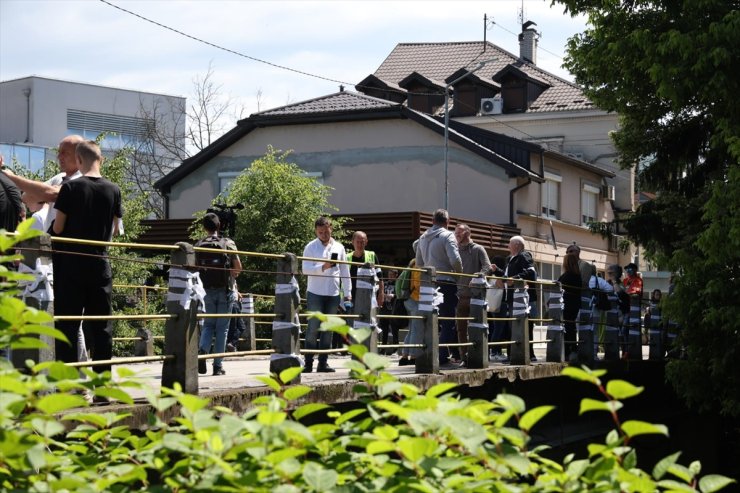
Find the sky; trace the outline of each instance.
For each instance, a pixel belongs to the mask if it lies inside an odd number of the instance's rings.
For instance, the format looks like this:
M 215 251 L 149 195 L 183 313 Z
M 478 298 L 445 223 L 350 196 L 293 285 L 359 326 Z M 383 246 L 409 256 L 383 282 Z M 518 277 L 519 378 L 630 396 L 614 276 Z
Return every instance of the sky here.
M 586 18 L 566 15 L 561 5 L 550 7 L 550 0 L 490 0 L 486 1 L 440 0 L 353 1 L 163 0 L 0 0 L 0 81 L 32 75 L 187 97 L 192 102 L 194 80 L 212 70 L 212 78 L 224 97 L 230 98 L 243 115 L 336 92 L 343 83 L 348 90 L 377 69 L 397 43 L 487 40 L 512 53 L 519 54 L 517 34 L 521 31 L 519 12 L 523 6 L 525 19 L 536 22 L 540 35 L 537 65 L 570 81 L 572 77 L 560 67 L 568 38 L 586 29 Z M 164 26 L 231 51 L 223 50 L 177 33 Z M 119 9 L 124 9 L 162 25 L 156 25 Z M 314 76 L 297 73 L 276 66 L 288 67 Z M 484 34 L 484 14 L 488 19 Z

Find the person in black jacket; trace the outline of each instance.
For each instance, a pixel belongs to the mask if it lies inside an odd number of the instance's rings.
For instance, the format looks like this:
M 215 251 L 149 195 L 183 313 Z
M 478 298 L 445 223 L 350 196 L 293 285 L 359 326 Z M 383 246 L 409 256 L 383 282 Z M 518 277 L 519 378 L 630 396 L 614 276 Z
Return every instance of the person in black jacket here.
M 21 192 L 18 188 L 4 173 L 0 172 L 0 229 L 4 229 L 9 232 L 13 232 L 22 218 L 23 212 L 25 212 L 25 207 L 22 202 L 21 197 Z M 3 158 L 0 154 L 0 170 L 3 166 Z
M 537 275 L 531 253 L 526 250 L 524 240 L 521 236 L 513 236 L 510 240 L 508 247 L 510 253 L 505 270 L 504 277 L 511 278 L 505 282 L 507 287 L 505 295 L 505 299 L 513 315 L 513 297 L 514 293 L 513 284 L 513 279 L 523 279 L 529 281 L 537 281 Z M 529 318 L 537 318 L 537 291 L 531 283 L 528 290 L 530 311 Z M 533 346 L 530 346 L 531 361 L 537 360 L 533 350 Z M 533 340 L 533 326 L 530 322 L 529 331 L 530 340 Z
M 564 310 L 563 311 L 563 323 L 565 330 L 565 352 L 570 361 L 575 355 L 577 350 L 576 343 L 577 336 L 576 319 L 580 310 L 581 302 L 582 280 L 578 256 L 573 253 L 567 253 L 564 258 L 563 263 L 563 274 L 557 279 L 561 284 L 563 291 Z

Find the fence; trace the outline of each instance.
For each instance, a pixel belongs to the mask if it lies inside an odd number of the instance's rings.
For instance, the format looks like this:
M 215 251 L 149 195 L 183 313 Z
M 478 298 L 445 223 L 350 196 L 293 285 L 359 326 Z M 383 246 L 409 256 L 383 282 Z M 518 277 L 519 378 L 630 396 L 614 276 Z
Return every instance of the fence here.
M 144 245 L 85 241 L 91 244 L 170 251 L 170 270 L 166 294 L 166 314 L 58 317 L 54 320 L 164 320 L 164 355 L 152 355 L 150 334 L 145 331 L 134 339 L 141 344 L 137 351 L 141 356 L 100 361 L 68 363 L 73 366 L 92 366 L 130 364 L 144 362 L 163 362 L 162 385 L 171 387 L 178 382 L 186 392 L 198 393 L 198 361 L 204 359 L 270 354 L 269 371 L 276 374 L 284 369 L 302 365 L 301 354 L 313 354 L 346 352 L 346 348 L 323 350 L 301 350 L 300 338 L 300 301 L 297 282 L 298 260 L 326 261 L 296 256 L 290 252 L 280 255 L 238 251 L 233 253 L 273 258 L 276 263 L 274 305 L 274 313 L 254 313 L 252 300 L 248 299 L 248 308 L 241 314 L 203 314 L 203 295 L 195 263 L 195 251 L 210 251 L 183 242 L 172 245 Z M 511 280 L 512 317 L 488 318 L 486 307 L 487 276 L 456 274 L 471 279 L 471 303 L 468 342 L 439 344 L 439 318 L 434 302 L 437 273 L 434 268 L 412 269 L 405 267 L 392 268 L 421 271 L 422 292 L 418 311 L 403 318 L 420 321 L 421 344 L 396 344 L 388 347 L 413 348 L 421 351 L 414 361 L 416 373 L 439 373 L 439 346 L 467 347 L 467 368 L 476 369 L 489 367 L 488 347 L 502 345 L 509 346 L 509 362 L 513 365 L 528 365 L 532 363 L 531 344 L 546 344 L 546 362 L 565 362 L 562 289 L 559 283 L 548 281 L 528 282 L 542 290 L 547 310 L 546 318 L 530 319 L 527 286 L 523 280 Z M 585 298 L 577 319 L 579 353 L 583 363 L 592 364 L 599 344 L 605 345 L 605 359 L 619 359 L 617 299 L 613 295 L 610 309 L 603 313 L 592 308 Z M 244 350 L 215 354 L 198 354 L 199 320 L 217 317 L 241 317 L 248 321 Z M 385 347 L 377 345 L 377 319 L 394 315 L 378 315 L 373 299 L 377 281 L 372 264 L 364 264 L 358 267 L 357 291 L 354 314 L 345 317 L 351 327 L 369 329 L 369 336 L 361 341 L 347 341 L 364 344 L 371 352 Z M 36 292 L 49 269 L 51 250 L 50 237 L 44 235 L 17 245 L 25 254 L 24 263 L 37 277 Z M 49 348 L 13 351 L 11 357 L 16 366 L 24 368 L 26 359 L 45 361 L 54 359 L 54 341 L 46 339 Z M 271 349 L 256 350 L 255 321 L 258 317 L 272 320 Z M 658 311 L 650 326 L 650 359 L 663 359 L 663 336 L 657 328 L 660 316 Z M 511 340 L 488 342 L 490 321 L 511 321 Z M 624 353 L 631 359 L 642 359 L 639 332 L 630 327 Z M 530 341 L 529 322 L 548 323 L 546 340 Z M 53 301 L 32 295 L 26 288 L 28 305 L 53 313 Z M 595 328 L 605 326 L 604 339 L 594 337 Z M 83 241 L 59 238 L 60 241 Z

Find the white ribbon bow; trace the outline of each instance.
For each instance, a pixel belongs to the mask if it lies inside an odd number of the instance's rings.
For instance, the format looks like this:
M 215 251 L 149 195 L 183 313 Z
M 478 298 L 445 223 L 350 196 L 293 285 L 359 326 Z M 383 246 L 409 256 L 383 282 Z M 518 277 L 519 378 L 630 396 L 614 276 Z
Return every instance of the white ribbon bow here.
M 183 269 L 172 267 L 169 271 L 169 288 L 180 288 L 184 290 L 181 294 L 174 293 L 170 290 L 167 296 L 167 301 L 178 301 L 184 310 L 188 310 L 192 301 L 199 301 L 199 311 L 204 311 L 205 303 L 204 304 L 205 290 L 200 279 L 199 272 L 193 272 Z
M 18 283 L 20 287 L 24 289 L 22 296 L 24 301 L 28 298 L 34 298 L 41 302 L 50 302 L 54 300 L 53 287 L 53 270 L 51 264 L 42 263 L 40 258 L 37 258 L 34 270 L 22 262 L 19 265 L 18 272 L 34 276 L 34 280 L 30 281 L 22 280 Z

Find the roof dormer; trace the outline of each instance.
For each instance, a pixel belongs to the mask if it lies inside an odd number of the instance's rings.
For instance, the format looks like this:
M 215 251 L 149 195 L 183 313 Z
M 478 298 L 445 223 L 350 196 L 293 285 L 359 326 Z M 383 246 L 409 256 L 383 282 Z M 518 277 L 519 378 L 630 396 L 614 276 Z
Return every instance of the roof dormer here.
M 398 103 L 404 102 L 407 98 L 406 91 L 397 84 L 385 81 L 372 74 L 361 81 L 355 86 L 356 90 L 369 96 Z
M 444 104 L 444 93 L 446 85 L 444 82 L 428 78 L 417 72 L 414 72 L 409 75 L 399 82 L 399 86 L 407 91 L 407 103 L 409 108 L 428 114 L 435 114 Z
M 501 87 L 498 83 L 480 78 L 476 73 L 469 73 L 470 69 L 463 67 L 448 77 L 445 81 L 447 83 L 460 79 L 453 87 L 453 104 L 450 113 L 450 117 L 475 116 L 479 111 L 482 98 L 491 98 L 500 92 Z M 466 72 L 470 74 L 465 76 Z
M 505 67 L 492 77 L 493 81 L 500 84 L 501 88 L 501 95 L 503 99 L 503 113 L 511 113 L 524 112 L 528 110 L 531 103 L 544 91 L 551 86 L 548 82 L 544 80 L 531 75 L 523 71 L 511 63 Z

